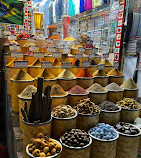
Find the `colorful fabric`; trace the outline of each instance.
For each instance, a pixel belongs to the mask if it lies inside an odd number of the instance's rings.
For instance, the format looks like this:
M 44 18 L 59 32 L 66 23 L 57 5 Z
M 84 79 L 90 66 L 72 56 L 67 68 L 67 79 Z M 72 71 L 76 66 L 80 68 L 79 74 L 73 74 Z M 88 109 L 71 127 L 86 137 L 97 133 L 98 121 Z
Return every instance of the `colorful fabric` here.
M 74 16 L 75 14 L 75 5 L 73 0 L 69 0 L 69 8 L 68 15 L 70 16 Z
M 0 0 L 0 22 L 5 23 L 17 24 L 18 25 L 23 25 L 23 14 L 24 16 L 23 11 L 24 5 L 22 1 L 14 0 Z
M 84 7 L 86 11 L 92 9 L 92 0 L 85 0 L 85 6 Z
M 84 5 L 85 7 L 85 0 L 80 0 L 80 13 L 84 12 L 85 10 Z
M 92 7 L 95 8 L 99 6 L 102 6 L 102 0 L 92 0 Z

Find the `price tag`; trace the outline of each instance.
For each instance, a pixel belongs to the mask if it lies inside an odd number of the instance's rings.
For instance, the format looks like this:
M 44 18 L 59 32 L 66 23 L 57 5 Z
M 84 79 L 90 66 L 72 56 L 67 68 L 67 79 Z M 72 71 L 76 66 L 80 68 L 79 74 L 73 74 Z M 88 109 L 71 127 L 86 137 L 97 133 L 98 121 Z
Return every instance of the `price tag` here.
M 38 46 L 29 46 L 29 51 L 37 52 L 38 50 Z
M 69 54 L 70 52 L 70 48 L 64 48 L 63 50 L 63 54 Z
M 47 52 L 55 52 L 55 47 L 47 47 Z
M 11 54 L 11 58 L 23 58 L 23 53 L 21 52 L 12 52 Z
M 82 54 L 78 53 L 75 54 L 75 59 L 82 59 Z
M 91 59 L 95 57 L 95 53 L 90 53 L 89 56 L 90 60 Z
M 44 52 L 34 52 L 33 57 L 36 58 L 44 58 Z
M 119 62 L 115 62 L 114 65 L 115 68 L 119 67 Z
M 104 53 L 103 56 L 103 58 L 109 58 L 109 53 Z
M 17 40 L 17 39 L 16 35 L 7 35 L 9 41 L 10 40 Z
M 62 56 L 63 55 L 59 52 L 53 52 L 53 57 L 56 58 L 61 58 Z
M 41 67 L 44 68 L 52 68 L 52 62 L 44 62 L 44 60 L 41 64 Z
M 10 51 L 20 51 L 20 45 L 10 45 L 9 48 Z
M 79 47 L 79 52 L 84 53 L 85 51 L 85 49 L 81 47 Z
M 22 34 L 27 34 L 29 32 L 27 30 L 21 29 L 20 32 Z
M 99 65 L 98 66 L 98 70 L 104 70 L 105 65 L 103 64 Z
M 28 66 L 28 61 L 14 61 L 14 67 L 17 68 L 27 68 Z
M 85 61 L 83 62 L 82 63 L 82 67 L 89 67 L 89 62 Z
M 34 43 L 34 45 L 36 40 L 32 38 L 28 38 L 27 41 L 27 43 Z
M 62 62 L 62 69 L 65 69 L 72 68 L 72 62 Z
M 97 53 L 98 52 L 98 48 L 93 48 L 92 51 L 93 53 Z

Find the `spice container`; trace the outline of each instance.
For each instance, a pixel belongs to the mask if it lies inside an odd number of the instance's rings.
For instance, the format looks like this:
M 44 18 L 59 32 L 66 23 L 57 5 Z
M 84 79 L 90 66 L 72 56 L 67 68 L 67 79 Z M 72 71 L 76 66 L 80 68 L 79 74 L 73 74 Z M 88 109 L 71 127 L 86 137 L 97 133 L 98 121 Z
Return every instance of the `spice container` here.
M 18 38 L 17 41 L 20 45 L 21 47 L 27 43 L 27 38 L 30 38 L 28 37 L 26 38 Z
M 117 69 L 116 68 L 112 69 L 110 72 L 109 71 L 107 75 L 109 76 L 108 82 L 109 84 L 114 82 L 115 83 L 119 85 L 121 85 L 123 83 L 124 77 L 124 75 Z
M 29 141 L 31 141 L 31 143 L 27 145 L 26 150 L 27 154 L 30 158 L 34 158 L 38 156 L 39 157 L 57 158 L 60 158 L 61 156 L 62 148 L 62 144 L 61 146 L 60 142 L 57 141 L 48 137 L 49 136 L 45 136 L 42 133 L 39 133 L 37 136 L 37 138 L 33 138 Z M 36 148 L 37 143 L 38 145 L 39 143 L 38 148 L 34 149 L 35 146 Z M 42 146 L 44 147 L 42 151 Z M 43 138 L 42 138 L 43 136 L 45 137 Z
M 62 105 L 67 105 L 68 103 L 68 93 L 64 91 L 60 85 L 56 84 L 57 85 L 53 85 L 51 89 L 52 104 L 52 108 L 54 108 L 59 105 L 64 104 Z
M 74 75 L 77 75 L 82 69 L 82 67 L 78 67 L 74 66 L 73 67 L 69 69 Z
M 102 102 L 106 101 L 107 97 L 107 90 L 106 92 L 105 88 L 103 88 L 100 84 L 96 83 L 94 83 L 94 84 L 90 86 L 87 90 L 88 92 L 89 90 L 89 96 L 92 102 L 93 102 L 97 105 L 101 103 Z
M 11 94 L 11 98 L 12 110 L 13 112 L 17 112 L 18 114 L 19 110 L 18 98 L 18 94 L 20 94 L 27 86 L 35 84 L 34 83 L 34 79 L 27 73 L 22 70 L 20 70 L 16 75 L 11 78 L 11 89 L 13 90 Z
M 76 75 L 77 79 L 77 85 L 78 85 L 85 89 L 89 87 L 93 84 L 94 80 L 93 77 L 87 69 L 88 68 L 84 68 Z
M 71 88 L 68 92 L 69 96 L 68 97 L 68 104 L 72 106 L 73 108 L 77 103 L 78 102 L 82 99 L 84 99 L 88 98 L 88 95 L 89 93 L 84 89 L 78 85 L 74 86 L 76 87 Z
M 94 78 L 94 83 L 97 83 L 104 87 L 108 85 L 108 77 L 104 71 L 105 70 L 96 70 L 92 75 Z
M 104 70 L 104 71 L 106 74 L 113 69 L 113 67 L 111 63 L 106 59 L 102 60 L 99 64 L 99 65 L 104 64 L 105 65 Z
M 91 65 L 87 68 L 88 70 L 92 75 L 97 69 L 97 65 Z
M 58 80 L 59 85 L 66 91 L 67 91 L 76 85 L 76 77 L 75 76 L 70 70 L 66 69 L 64 70 L 59 74 L 57 78 Z
M 141 106 L 132 98 L 124 98 L 124 99 L 116 103 L 120 106 L 121 106 L 122 110 L 121 112 L 121 116 L 120 120 L 124 122 L 133 123 L 136 118 L 139 117 L 140 110 Z
M 53 32 L 56 32 L 58 27 L 54 25 L 50 25 L 47 29 L 49 39 L 53 34 Z
M 82 131 L 79 129 L 72 129 L 72 130 L 64 134 L 60 139 L 60 141 L 63 147 L 62 153 L 62 157 L 65 158 L 79 158 L 83 157 L 88 158 L 90 157 L 90 146 L 92 142 L 91 136 L 90 138 L 89 136 L 83 129 Z M 71 136 L 69 140 L 68 138 L 68 134 L 69 135 Z M 71 142 L 72 139 L 72 144 Z
M 141 133 L 139 128 L 136 126 L 132 124 L 121 122 L 115 125 L 115 129 L 117 130 L 119 134 L 119 138 L 117 142 L 117 147 L 116 158 L 137 158 L 139 144 L 140 138 Z
M 138 97 L 138 93 L 139 89 L 136 85 L 134 81 L 130 78 L 128 80 L 124 82 L 121 86 L 124 90 L 124 94 L 123 92 L 124 97 L 129 98 L 134 98 Z
M 72 108 L 71 106 L 67 105 L 61 105 L 56 107 L 55 107 L 52 112 L 52 116 L 53 120 L 52 121 L 52 137 L 56 139 L 59 139 L 65 132 L 74 128 L 76 128 L 76 123 L 77 111 Z
M 41 60 L 38 59 L 31 64 L 33 65 L 30 65 L 28 71 L 29 69 L 29 74 L 33 77 L 35 78 L 36 77 L 45 69 L 41 68 Z
M 114 125 L 120 121 L 120 119 L 121 107 L 120 107 L 113 103 L 108 101 L 104 101 L 106 102 L 102 102 L 99 106 L 101 111 L 100 116 L 100 122 L 102 123 L 111 124 L 109 125 Z
M 93 141 L 91 146 L 91 150 L 90 157 L 93 158 L 115 158 L 116 154 L 117 141 L 119 136 L 119 135 L 113 127 L 107 124 L 101 123 L 99 123 L 96 127 L 92 128 L 89 130 L 89 134 L 92 138 Z
M 44 59 L 44 61 L 49 62 L 54 62 L 55 58 L 51 55 L 53 54 L 45 54 Z
M 43 91 L 44 93 L 45 89 L 48 85 L 52 86 L 56 84 L 57 84 L 57 80 L 53 74 L 51 73 L 50 72 L 48 69 L 43 69 L 41 73 L 39 74 L 35 80 L 35 85 L 37 88 L 37 83 L 38 77 L 43 77 Z
M 14 65 L 14 61 L 22 60 L 20 59 L 16 59 L 14 60 L 13 60 L 9 63 L 6 65 L 6 72 L 7 78 L 6 76 L 7 82 L 7 94 L 10 95 L 11 95 L 11 83 L 10 79 L 19 71 L 20 71 L 20 68 L 15 68 Z M 21 69 L 25 72 L 28 72 L 28 68 L 23 68 Z
M 137 103 L 141 105 L 141 97 L 137 97 L 135 100 Z M 140 112 L 139 117 L 141 117 L 141 109 Z
M 81 45 L 73 45 L 71 48 L 71 54 L 74 55 L 78 53 L 80 53 L 79 50 L 79 48 L 83 48 L 83 46 Z
M 33 53 L 35 52 L 32 51 L 30 51 L 25 54 L 24 55 L 24 60 L 27 60 L 28 61 L 28 65 L 30 65 L 34 62 L 35 62 L 36 59 L 33 57 Z
M 12 53 L 8 52 L 3 54 L 4 56 L 4 64 L 5 66 L 13 60 L 13 58 L 11 58 L 11 54 Z
M 91 99 L 89 98 L 81 100 L 80 100 L 76 106 L 75 107 L 75 108 L 78 112 L 77 121 L 77 128 L 78 128 L 82 130 L 82 129 L 86 131 L 87 131 L 92 127 L 97 125 L 99 121 L 99 117 L 100 111 L 99 107 L 89 100 Z
M 111 102 L 116 103 L 118 101 L 123 99 L 123 90 L 120 86 L 115 83 L 112 83 L 108 85 L 104 88 L 108 91 L 107 96 L 107 100 Z
M 31 46 L 35 46 L 35 44 L 33 43 L 26 43 L 26 44 L 22 46 L 22 50 L 23 54 L 27 54 L 25 53 L 29 52 L 29 47 Z
M 45 44 L 45 36 L 41 34 L 40 34 L 33 36 L 33 39 L 35 39 L 35 44 L 37 47 L 38 45 L 40 52 L 42 48 Z
M 25 149 L 28 144 L 30 139 L 36 137 L 37 134 L 41 132 L 45 135 L 51 136 L 51 122 L 52 120 L 51 115 L 52 103 L 52 99 L 50 96 L 51 86 L 47 86 L 45 92 L 43 96 L 42 92 L 43 84 L 43 80 L 42 78 L 38 78 L 38 81 L 37 92 L 32 94 L 32 98 L 29 110 L 29 112 L 26 105 L 26 103 L 24 108 L 21 108 L 21 110 L 23 117 L 23 148 L 24 158 L 26 155 Z
M 97 55 L 95 55 L 93 59 L 96 64 L 98 65 L 101 61 L 101 56 Z
M 23 109 L 26 102 L 27 106 L 26 104 L 27 108 L 28 112 L 29 111 L 30 103 L 31 105 L 32 93 L 33 93 L 37 92 L 37 88 L 32 85 L 30 85 L 24 89 L 18 96 L 19 102 L 19 114 L 20 128 L 22 132 L 23 128 L 22 115 L 20 108 L 21 109 L 22 107 Z

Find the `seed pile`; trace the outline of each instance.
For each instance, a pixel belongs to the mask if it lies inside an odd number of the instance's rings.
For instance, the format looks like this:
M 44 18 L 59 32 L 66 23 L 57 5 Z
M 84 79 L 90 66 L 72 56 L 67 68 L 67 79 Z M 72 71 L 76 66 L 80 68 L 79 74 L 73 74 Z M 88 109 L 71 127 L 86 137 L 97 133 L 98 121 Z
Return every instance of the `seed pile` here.
M 38 133 L 36 138 L 31 138 L 28 150 L 30 154 L 31 153 L 34 157 L 49 157 L 55 155 L 57 155 L 61 150 L 61 146 L 55 141 L 47 136 L 43 136 L 45 135 L 42 133 Z
M 91 103 L 90 98 L 88 98 L 86 99 L 80 100 L 76 106 L 75 107 L 75 108 L 79 113 L 84 114 L 99 114 L 100 111 L 99 106 L 95 105 L 96 104 L 92 102 Z
M 137 103 L 141 104 L 141 97 L 137 97 L 135 100 L 137 101 L 135 102 L 139 102 Z
M 103 64 L 108 66 L 112 66 L 112 64 L 108 61 L 110 60 L 105 59 L 103 60 L 99 63 L 99 65 Z
M 74 109 L 69 105 L 60 105 L 56 107 L 55 107 L 52 112 L 52 114 L 54 117 L 63 118 L 69 118 L 75 116 L 76 113 Z
M 138 89 L 138 88 L 135 83 L 130 77 L 129 79 L 122 84 L 121 87 L 125 89 Z
M 90 86 L 87 90 L 90 92 L 106 92 L 105 88 L 103 88 L 100 84 L 96 83 L 94 83 L 94 84 Z
M 133 99 L 135 98 L 125 98 L 122 100 L 117 102 L 118 105 L 124 108 L 129 109 L 139 109 L 140 107 L 140 105 Z
M 112 69 L 110 72 L 109 71 L 107 75 L 112 76 L 125 76 L 117 69 L 116 68 Z
M 112 83 L 108 85 L 104 88 L 108 91 L 123 91 L 123 90 L 119 85 L 115 83 Z
M 118 123 L 114 126 L 117 131 L 124 134 L 130 135 L 134 135 L 139 134 L 140 131 L 133 125 L 128 123 L 121 122 L 119 123 Z
M 78 85 L 74 86 L 76 87 L 71 88 L 68 92 L 68 93 L 73 94 L 87 94 L 87 91 Z
M 97 70 L 91 75 L 96 76 L 107 76 L 105 72 L 103 71 L 105 70 Z
M 96 127 L 90 129 L 89 131 L 91 135 L 99 139 L 107 140 L 111 140 L 117 137 L 117 134 L 114 128 L 108 124 L 103 123 L 99 123 Z
M 103 102 L 99 105 L 100 107 L 100 109 L 108 111 L 115 111 L 119 110 L 119 107 L 115 104 L 109 101 L 105 101 Z
M 58 78 L 65 79 L 75 79 L 76 77 L 75 76 L 70 70 L 66 69 L 62 71 L 58 76 Z
M 32 93 L 33 93 L 37 92 L 37 88 L 35 86 L 31 85 L 27 87 L 18 95 L 18 97 L 27 99 L 31 99 L 32 97 Z
M 62 88 L 59 84 L 55 84 L 57 85 L 53 85 L 51 88 L 51 96 L 63 96 L 67 94 Z
M 77 129 L 73 129 L 70 131 L 65 133 L 61 138 L 62 143 L 68 146 L 73 147 L 83 147 L 89 144 L 90 140 L 90 138 L 88 134 L 83 130 Z

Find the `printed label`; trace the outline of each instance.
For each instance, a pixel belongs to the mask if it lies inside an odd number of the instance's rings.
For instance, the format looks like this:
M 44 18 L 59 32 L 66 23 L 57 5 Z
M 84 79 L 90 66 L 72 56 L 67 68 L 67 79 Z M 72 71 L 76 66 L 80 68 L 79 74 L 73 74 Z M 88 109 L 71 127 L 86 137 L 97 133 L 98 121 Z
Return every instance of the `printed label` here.
M 23 58 L 23 53 L 21 52 L 12 52 L 11 54 L 11 58 Z
M 82 54 L 78 53 L 76 54 L 75 55 L 75 59 L 82 59 Z
M 53 57 L 56 58 L 61 58 L 62 56 L 63 55 L 59 52 L 53 52 Z
M 33 57 L 36 58 L 44 58 L 44 52 L 34 52 Z
M 33 51 L 34 52 L 38 51 L 38 46 L 29 46 L 29 51 Z
M 52 68 L 52 62 L 44 62 L 44 60 L 41 64 L 41 67 L 44 68 Z
M 70 62 L 62 62 L 62 69 L 65 69 L 72 68 L 72 63 Z
M 98 66 L 98 70 L 104 70 L 105 65 L 103 64 L 99 65 Z
M 17 68 L 27 68 L 28 66 L 28 61 L 14 61 L 14 67 Z

